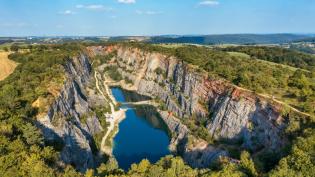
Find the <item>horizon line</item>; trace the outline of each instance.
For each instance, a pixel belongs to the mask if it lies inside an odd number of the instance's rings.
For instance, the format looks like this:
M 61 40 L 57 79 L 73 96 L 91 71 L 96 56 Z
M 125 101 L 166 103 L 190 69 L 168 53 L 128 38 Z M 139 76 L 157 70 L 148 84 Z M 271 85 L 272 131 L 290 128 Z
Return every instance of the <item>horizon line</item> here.
M 288 32 L 274 33 L 270 32 L 272 33 L 222 33 L 202 34 L 164 34 L 144 35 L 19 35 L 21 36 L 17 35 L 7 36 L 8 35 L 1 36 L 0 34 L 0 38 L 18 38 L 37 37 L 151 37 L 170 36 L 191 37 L 198 36 L 210 36 L 229 35 L 278 35 L 286 35 L 284 34 L 291 35 L 315 35 L 315 32 L 301 33 L 303 32 L 296 32 L 292 33 Z

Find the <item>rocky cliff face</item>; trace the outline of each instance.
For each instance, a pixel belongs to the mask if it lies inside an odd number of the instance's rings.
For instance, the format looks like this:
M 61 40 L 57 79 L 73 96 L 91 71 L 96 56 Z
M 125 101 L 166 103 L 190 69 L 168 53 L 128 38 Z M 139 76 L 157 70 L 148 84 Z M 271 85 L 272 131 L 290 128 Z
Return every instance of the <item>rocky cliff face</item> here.
M 206 127 L 209 133 L 215 140 L 222 141 L 222 140 L 233 143 L 239 143 L 242 148 L 255 152 L 263 150 L 271 150 L 276 151 L 282 148 L 287 143 L 286 138 L 282 133 L 286 126 L 285 119 L 280 115 L 281 106 L 274 103 L 272 105 L 270 101 L 247 90 L 236 87 L 222 80 L 208 77 L 206 73 L 199 71 L 192 66 L 186 64 L 175 58 L 156 53 L 146 52 L 136 48 L 131 48 L 120 46 L 113 46 L 109 47 L 93 47 L 89 49 L 94 53 L 106 55 L 109 52 L 116 50 L 117 55 L 111 65 L 117 65 L 123 77 L 133 81 L 133 85 L 121 84 L 124 88 L 134 90 L 141 94 L 160 99 L 164 103 L 167 110 L 180 119 L 195 117 L 197 119 L 206 119 Z M 179 134 L 175 141 L 179 143 L 179 139 L 184 140 L 188 132 L 179 126 L 166 120 L 171 130 Z M 223 150 L 209 146 L 209 148 L 204 148 L 190 158 L 200 157 L 200 152 L 210 155 L 205 159 L 211 159 L 209 156 L 216 154 L 225 154 Z M 189 150 L 185 150 L 185 155 L 189 154 Z
M 222 149 L 213 146 L 208 144 L 207 142 L 203 140 L 193 136 L 190 131 L 186 126 L 182 124 L 180 120 L 172 116 L 166 111 L 159 111 L 161 117 L 168 126 L 169 129 L 172 133 L 172 138 L 170 143 L 170 147 L 169 147 L 172 152 L 176 152 L 177 154 L 181 155 L 186 162 L 193 167 L 198 168 L 205 168 L 210 166 L 212 162 L 223 156 L 228 156 L 228 152 Z
M 53 104 L 50 107 L 46 115 L 38 118 L 39 125 L 43 132 L 46 141 L 54 145 L 59 145 L 61 149 L 61 159 L 66 164 L 72 164 L 78 170 L 83 172 L 89 168 L 93 168 L 97 162 L 95 144 L 92 136 L 102 130 L 100 123 L 94 112 L 91 109 L 95 102 L 101 103 L 103 101 L 101 96 L 90 96 L 91 92 L 86 89 L 90 79 L 91 66 L 86 55 L 81 54 L 80 56 L 68 60 L 66 65 L 64 66 L 66 73 L 67 80 L 65 83 L 63 88 Z

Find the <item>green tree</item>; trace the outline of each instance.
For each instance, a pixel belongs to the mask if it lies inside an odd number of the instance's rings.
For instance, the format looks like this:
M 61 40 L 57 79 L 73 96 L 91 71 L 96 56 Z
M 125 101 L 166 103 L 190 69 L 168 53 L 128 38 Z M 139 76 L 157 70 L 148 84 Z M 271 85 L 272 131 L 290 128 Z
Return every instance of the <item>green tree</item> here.
M 223 165 L 223 168 L 217 171 L 212 171 L 202 176 L 207 177 L 241 177 L 245 176 L 245 174 L 238 170 L 238 166 L 235 164 L 231 163 L 227 163 Z
M 83 175 L 75 170 L 71 165 L 67 165 L 65 169 L 64 170 L 63 174 L 61 175 L 64 177 L 78 177 L 83 176 Z
M 18 52 L 19 48 L 20 47 L 16 44 L 12 44 L 10 48 L 10 50 L 14 52 Z
M 93 177 L 94 175 L 94 170 L 92 169 L 88 169 L 85 174 L 85 177 Z
M 285 177 L 306 176 L 315 176 L 315 171 L 312 169 L 315 169 L 315 164 L 314 160 L 315 154 L 315 133 L 314 129 L 306 129 L 305 131 L 304 129 L 303 137 L 300 137 L 295 141 L 290 153 L 288 156 L 281 159 L 278 166 L 270 172 L 270 176 L 275 177 Z
M 102 163 L 97 169 L 97 174 L 100 176 L 104 176 L 112 174 L 114 175 L 118 175 L 123 173 L 124 172 L 120 169 L 119 168 L 118 163 L 115 158 L 111 157 L 110 157 L 106 163 L 107 164 Z
M 255 168 L 254 162 L 252 160 L 249 153 L 247 151 L 243 151 L 241 154 L 240 160 L 241 160 L 240 165 L 241 169 L 248 175 L 251 176 L 255 177 L 253 176 L 258 176 L 258 174 Z
M 136 174 L 140 175 L 145 173 L 148 169 L 148 168 L 151 164 L 150 163 L 147 159 L 143 159 L 139 164 L 132 164 L 131 168 L 128 173 L 129 174 Z
M 37 144 L 43 144 L 43 137 L 41 131 L 36 128 L 36 127 L 29 123 L 28 123 L 24 125 L 23 125 L 22 129 L 23 133 L 23 136 L 28 144 L 30 145 Z

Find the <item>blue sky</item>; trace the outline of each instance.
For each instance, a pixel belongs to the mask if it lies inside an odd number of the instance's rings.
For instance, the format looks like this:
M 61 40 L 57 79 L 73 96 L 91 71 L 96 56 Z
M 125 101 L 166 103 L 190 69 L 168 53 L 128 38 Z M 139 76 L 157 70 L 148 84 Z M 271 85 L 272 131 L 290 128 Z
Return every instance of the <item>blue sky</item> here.
M 87 35 L 107 36 L 130 35 L 193 34 L 216 34 L 239 33 L 315 33 L 315 0 L 0 0 L 0 36 L 22 36 L 35 35 L 39 36 L 48 35 Z

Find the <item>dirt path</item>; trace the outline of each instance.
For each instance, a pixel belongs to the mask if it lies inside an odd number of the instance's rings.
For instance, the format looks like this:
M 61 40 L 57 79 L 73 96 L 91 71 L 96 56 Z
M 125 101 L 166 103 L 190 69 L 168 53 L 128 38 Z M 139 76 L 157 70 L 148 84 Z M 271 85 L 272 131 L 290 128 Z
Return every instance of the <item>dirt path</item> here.
M 108 84 L 107 86 L 105 81 L 104 83 L 105 89 L 107 93 L 106 93 L 110 98 L 112 100 L 107 100 L 107 99 L 103 92 L 100 88 L 99 85 L 99 81 L 97 75 L 98 74 L 96 70 L 94 74 L 94 75 L 96 82 L 96 86 L 97 90 L 101 93 L 105 100 L 110 101 L 111 113 L 107 118 L 106 120 L 109 124 L 108 128 L 107 126 L 107 131 L 103 137 L 102 139 L 101 146 L 101 151 L 111 155 L 111 149 L 108 149 L 108 147 L 106 147 L 106 141 L 111 132 L 114 131 L 116 125 L 117 127 L 119 123 L 119 122 L 123 120 L 125 117 L 125 109 L 121 109 L 117 111 L 115 111 L 115 109 L 114 105 L 116 102 L 115 98 L 112 95 L 109 91 Z
M 0 52 L 0 81 L 3 80 L 11 74 L 15 69 L 17 65 L 18 64 L 13 61 L 8 59 L 9 52 Z
M 311 115 L 307 113 L 301 111 L 297 109 L 282 101 L 278 100 L 274 98 L 272 98 L 272 96 L 265 94 L 255 93 L 259 96 L 267 99 L 273 99 L 271 100 L 279 104 L 284 105 L 288 107 L 292 110 L 303 115 L 311 117 Z M 236 86 L 234 86 L 238 89 L 249 92 L 253 92 L 252 91 L 247 89 Z

